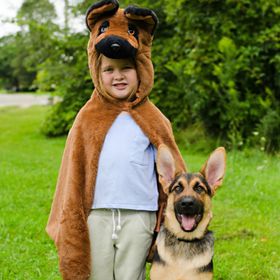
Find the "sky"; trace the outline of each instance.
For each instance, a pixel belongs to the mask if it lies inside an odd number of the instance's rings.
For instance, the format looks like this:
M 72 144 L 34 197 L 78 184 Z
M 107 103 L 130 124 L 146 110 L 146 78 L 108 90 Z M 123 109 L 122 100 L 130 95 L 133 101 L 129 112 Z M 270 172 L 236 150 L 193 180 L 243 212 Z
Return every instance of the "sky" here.
M 16 24 L 6 23 L 5 20 L 10 19 L 8 20 L 13 19 L 16 15 L 18 10 L 21 6 L 24 0 L 0 0 L 0 22 L 1 26 L 0 31 L 0 37 L 10 34 L 16 33 L 19 29 Z M 58 19 L 57 23 L 61 24 L 62 26 L 63 22 L 63 13 L 64 1 L 62 0 L 50 0 L 55 6 L 58 17 Z M 82 30 L 84 27 L 84 19 L 82 18 L 77 18 L 74 25 L 76 27 L 75 30 Z M 70 4 L 75 3 L 73 2 L 78 2 L 81 0 L 69 0 Z
M 16 16 L 17 11 L 20 7 L 23 1 L 24 0 L 0 0 L 0 19 L 1 23 L 0 36 L 1 37 L 8 34 L 18 31 L 18 29 L 16 26 L 16 25 L 8 23 L 3 23 L 3 20 L 7 19 L 11 19 Z

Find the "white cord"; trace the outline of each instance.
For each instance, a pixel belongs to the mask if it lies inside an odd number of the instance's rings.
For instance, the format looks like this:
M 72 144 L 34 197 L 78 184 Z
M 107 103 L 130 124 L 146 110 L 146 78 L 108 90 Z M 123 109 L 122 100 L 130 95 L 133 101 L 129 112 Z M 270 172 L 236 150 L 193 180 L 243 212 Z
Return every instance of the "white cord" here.
M 118 223 L 116 227 L 115 214 L 116 209 L 112 209 L 112 219 L 113 229 L 112 236 L 112 240 L 116 240 L 118 239 L 118 235 L 117 235 L 116 231 L 120 231 L 121 229 L 121 212 L 118 208 L 117 210 L 118 216 Z
M 112 209 L 112 219 L 113 227 L 112 240 L 114 240 L 118 239 L 118 237 L 116 233 L 115 217 L 115 209 Z
M 116 228 L 118 232 L 119 231 L 121 230 L 121 211 L 118 209 L 117 208 L 118 214 L 118 224 Z

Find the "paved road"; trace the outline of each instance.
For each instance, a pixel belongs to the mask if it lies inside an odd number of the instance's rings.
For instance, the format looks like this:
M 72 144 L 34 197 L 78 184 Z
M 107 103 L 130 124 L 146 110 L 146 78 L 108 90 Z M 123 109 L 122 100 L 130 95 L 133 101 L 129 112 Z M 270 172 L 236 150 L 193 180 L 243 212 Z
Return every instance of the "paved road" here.
M 22 108 L 26 108 L 35 105 L 48 105 L 52 103 L 52 101 L 49 95 L 28 94 L 0 94 L 0 107 L 13 106 L 21 107 Z

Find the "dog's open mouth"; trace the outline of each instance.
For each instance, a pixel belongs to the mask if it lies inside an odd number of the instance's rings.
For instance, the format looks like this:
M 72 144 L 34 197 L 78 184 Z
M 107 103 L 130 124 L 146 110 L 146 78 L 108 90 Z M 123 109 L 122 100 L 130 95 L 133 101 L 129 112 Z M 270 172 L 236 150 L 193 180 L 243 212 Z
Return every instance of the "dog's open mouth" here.
M 198 200 L 191 196 L 184 196 L 179 200 L 175 203 L 174 208 L 176 217 L 182 229 L 183 230 L 187 232 L 191 232 L 195 230 L 202 219 L 202 218 L 204 211 L 204 207 L 202 202 Z
M 177 219 L 180 224 L 182 229 L 185 231 L 189 232 L 194 231 L 197 227 L 202 218 L 202 216 L 201 214 L 191 215 L 181 214 L 177 213 L 176 215 Z

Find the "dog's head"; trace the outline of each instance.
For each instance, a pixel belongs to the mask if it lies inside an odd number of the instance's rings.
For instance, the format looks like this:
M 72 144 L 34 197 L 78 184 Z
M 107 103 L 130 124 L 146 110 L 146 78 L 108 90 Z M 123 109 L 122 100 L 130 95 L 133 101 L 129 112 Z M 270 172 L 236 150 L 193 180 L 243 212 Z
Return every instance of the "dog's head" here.
M 98 88 L 98 73 L 95 72 L 97 68 L 97 58 L 100 53 L 107 57 L 115 59 L 128 58 L 133 58 L 135 59 L 138 76 L 140 83 L 138 91 L 138 95 L 147 95 L 151 89 L 153 84 L 153 68 L 151 60 L 151 46 L 153 37 L 158 21 L 156 14 L 151 10 L 133 6 L 129 6 L 125 9 L 119 9 L 119 4 L 117 0 L 104 0 L 92 5 L 88 10 L 86 16 L 86 24 L 91 33 L 88 47 L 89 65 L 95 86 Z
M 217 189 L 222 183 L 225 171 L 225 149 L 221 147 L 216 149 L 210 156 L 202 168 L 199 173 L 185 173 L 175 176 L 175 162 L 168 148 L 164 145 L 159 146 L 157 158 L 157 166 L 160 182 L 165 192 L 168 196 L 168 200 L 166 212 L 165 225 L 167 228 L 179 238 L 190 240 L 202 237 L 207 229 L 209 223 L 212 217 L 211 206 L 211 199 Z

